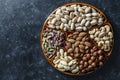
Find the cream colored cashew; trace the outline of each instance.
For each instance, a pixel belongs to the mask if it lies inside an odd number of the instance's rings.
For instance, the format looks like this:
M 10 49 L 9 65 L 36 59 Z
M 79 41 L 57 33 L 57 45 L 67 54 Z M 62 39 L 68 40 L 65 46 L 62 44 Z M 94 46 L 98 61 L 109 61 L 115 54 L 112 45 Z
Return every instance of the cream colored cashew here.
M 105 41 L 99 41 L 98 44 L 99 47 L 103 46 L 104 42 Z
M 111 37 L 109 38 L 113 38 L 113 36 L 112 32 L 110 32 L 107 34 Z
M 110 27 L 107 25 L 105 25 L 106 32 L 109 32 L 110 31 Z

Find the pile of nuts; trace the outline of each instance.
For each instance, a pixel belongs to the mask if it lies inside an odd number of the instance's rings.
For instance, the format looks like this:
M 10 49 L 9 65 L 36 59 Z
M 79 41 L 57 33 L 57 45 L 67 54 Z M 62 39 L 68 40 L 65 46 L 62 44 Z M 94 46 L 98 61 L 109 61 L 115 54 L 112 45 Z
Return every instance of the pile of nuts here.
M 81 58 L 86 52 L 87 54 L 92 46 L 91 41 L 90 43 L 90 38 L 89 38 L 87 33 L 85 32 L 75 32 L 73 33 L 68 35 L 66 42 L 66 46 L 65 47 L 67 51 L 67 53 L 68 53 L 72 56 L 76 57 L 76 58 L 80 56 Z
M 113 34 L 110 29 L 110 26 L 109 25 L 105 25 L 101 27 L 99 28 L 101 29 L 95 28 L 89 31 L 90 36 L 93 40 L 94 38 L 94 40 L 98 45 L 99 47 L 105 51 L 110 51 L 112 46 L 113 40 Z
M 65 31 L 69 30 L 68 31 L 72 30 L 81 31 L 85 31 L 91 27 L 95 25 L 99 25 L 103 24 L 104 20 L 104 17 L 98 12 L 93 8 L 88 6 L 82 6 L 78 4 L 79 5 L 75 4 L 73 5 L 67 6 L 63 6 L 57 9 L 54 14 L 50 15 L 50 18 L 49 16 L 47 24 L 49 25 L 48 27 L 55 29 L 60 29 Z
M 78 64 L 77 60 L 72 58 L 70 55 L 69 57 L 66 51 L 65 53 L 63 49 L 61 49 L 55 54 L 57 54 L 54 59 L 53 62 L 56 68 L 58 68 L 58 70 L 63 71 L 68 71 L 74 73 L 75 73 L 79 72 L 79 68 L 77 64 Z
M 84 73 L 89 72 L 94 70 L 98 67 L 101 67 L 103 65 L 105 58 L 102 50 L 99 50 L 95 45 L 90 39 L 87 33 L 85 32 L 73 32 L 73 33 L 68 35 L 67 37 L 66 44 L 65 48 L 68 54 L 70 54 L 70 56 L 74 57 L 79 60 L 79 69 L 81 73 Z
M 79 64 L 80 62 L 79 69 L 80 67 L 80 72 L 85 73 L 92 71 L 102 66 L 103 66 L 105 60 L 105 56 L 102 51 L 103 50 L 99 50 L 96 46 L 93 46 L 90 51 L 89 53 L 84 54 L 84 55 L 80 61 Z
M 41 34 L 41 41 L 42 49 L 48 61 L 58 70 L 67 74 L 74 75 L 81 75 L 86 74 L 92 72 L 97 69 L 101 67 L 105 62 L 108 55 L 106 57 L 106 53 L 111 53 L 113 45 L 113 34 L 112 27 L 108 21 L 105 15 L 100 11 L 96 8 L 88 4 L 86 5 L 82 3 L 73 3 L 75 4 L 70 4 L 60 7 L 53 12 L 51 14 L 47 19 L 43 27 Z
M 42 47 L 46 54 L 46 55 L 50 57 L 53 56 L 53 55 L 59 46 L 60 47 L 64 46 L 64 44 L 65 34 L 63 32 L 54 30 L 52 29 L 46 28 L 42 34 L 43 39 L 42 40 Z

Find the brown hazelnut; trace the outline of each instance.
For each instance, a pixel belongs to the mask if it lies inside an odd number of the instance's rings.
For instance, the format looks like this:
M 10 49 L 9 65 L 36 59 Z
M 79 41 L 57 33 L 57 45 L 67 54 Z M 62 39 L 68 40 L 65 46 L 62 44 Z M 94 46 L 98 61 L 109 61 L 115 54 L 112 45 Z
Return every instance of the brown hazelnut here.
M 87 46 L 85 46 L 86 51 L 89 47 Z
M 91 60 L 94 61 L 95 59 L 94 55 L 93 57 L 92 55 Z
M 88 65 L 88 63 L 86 62 L 84 62 L 84 67 L 87 67 Z
M 103 60 L 103 56 L 101 54 L 99 57 L 99 60 Z
M 94 61 L 91 65 L 94 67 L 96 67 L 96 63 Z
M 94 51 L 93 56 L 97 56 L 97 52 L 95 52 Z
M 89 60 L 88 63 L 91 64 L 92 64 L 92 60 Z
M 80 61 L 80 63 L 82 66 L 84 62 L 82 61 Z
M 90 57 L 90 54 L 86 54 L 86 56 L 89 60 Z
M 83 65 L 81 65 L 79 67 L 81 71 L 83 69 Z
M 89 69 L 89 68 L 85 68 L 85 69 L 88 73 Z
M 83 56 L 85 57 L 81 58 L 85 61 L 87 61 L 87 57 Z
M 101 55 L 102 54 L 102 50 L 98 50 L 98 54 Z
M 86 72 L 84 68 L 81 72 L 84 73 Z
M 91 49 L 91 53 L 95 52 L 93 51 L 95 50 Z
M 93 69 L 93 68 L 90 64 L 88 67 L 89 71 Z

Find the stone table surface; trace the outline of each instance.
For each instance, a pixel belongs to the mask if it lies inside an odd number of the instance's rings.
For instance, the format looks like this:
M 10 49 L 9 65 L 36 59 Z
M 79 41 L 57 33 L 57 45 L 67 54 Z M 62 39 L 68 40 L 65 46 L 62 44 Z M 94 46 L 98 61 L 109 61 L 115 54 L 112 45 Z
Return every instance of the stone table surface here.
M 120 1 L 118 0 L 0 0 L 0 80 L 120 80 L 120 46 L 119 48 L 120 42 Z M 41 51 L 40 46 L 39 38 L 41 29 L 44 22 L 48 15 L 54 10 L 58 7 L 66 3 L 72 2 L 76 2 L 75 1 L 87 2 L 97 7 L 103 11 L 106 14 L 110 21 L 113 27 L 114 31 L 114 38 L 115 40 L 113 52 L 108 61 L 101 69 L 91 74 L 79 77 L 76 77 L 65 75 L 59 72 L 52 67 L 51 66 L 46 60 Z

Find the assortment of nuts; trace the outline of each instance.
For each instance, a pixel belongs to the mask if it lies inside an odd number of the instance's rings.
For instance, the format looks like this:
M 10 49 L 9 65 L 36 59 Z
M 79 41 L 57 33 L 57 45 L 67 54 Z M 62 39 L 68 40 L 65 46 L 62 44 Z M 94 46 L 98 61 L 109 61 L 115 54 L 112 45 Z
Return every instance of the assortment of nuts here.
M 111 52 L 113 45 L 113 34 L 111 25 L 108 24 L 110 23 L 105 21 L 108 21 L 103 13 L 102 15 L 101 12 L 97 9 L 87 4 L 87 5 L 80 3 L 78 4 L 72 4 L 65 6 L 63 6 L 57 9 L 50 15 L 46 21 L 43 29 L 42 30 L 41 41 L 42 48 L 45 55 L 48 60 L 54 67 L 60 71 L 68 74 L 77 75 L 86 74 L 91 72 L 101 67 L 105 63 L 106 59 L 108 56 L 104 55 L 107 53 L 111 53 Z
M 98 45 L 99 47 L 105 51 L 110 51 L 112 46 L 113 40 L 113 34 L 110 29 L 110 26 L 109 25 L 105 25 L 101 27 L 99 28 L 101 29 L 95 28 L 89 31 L 90 36 L 93 40 L 94 38 L 94 40 Z
M 46 55 L 50 57 L 54 54 L 58 47 L 60 47 L 64 46 L 64 44 L 65 34 L 63 32 L 54 30 L 52 29 L 46 28 L 42 34 L 43 37 L 42 42 L 42 47 L 46 54 Z
M 53 59 L 53 63 L 54 63 L 56 68 L 58 68 L 58 70 L 63 71 L 68 71 L 74 73 L 80 72 L 79 71 L 79 69 L 77 60 L 72 58 L 70 55 L 69 57 L 66 51 L 65 53 L 63 49 L 60 49 L 56 54 L 54 61 Z
M 85 31 L 90 28 L 94 25 L 99 25 L 103 24 L 104 20 L 104 17 L 98 12 L 94 8 L 87 6 L 83 6 L 78 4 L 74 4 L 74 5 L 67 6 L 63 6 L 57 9 L 53 15 L 52 13 L 48 19 L 48 22 L 47 22 L 49 26 L 48 27 L 55 29 L 60 29 L 65 31 L 69 30 L 68 31 L 72 30 L 81 31 Z

